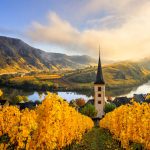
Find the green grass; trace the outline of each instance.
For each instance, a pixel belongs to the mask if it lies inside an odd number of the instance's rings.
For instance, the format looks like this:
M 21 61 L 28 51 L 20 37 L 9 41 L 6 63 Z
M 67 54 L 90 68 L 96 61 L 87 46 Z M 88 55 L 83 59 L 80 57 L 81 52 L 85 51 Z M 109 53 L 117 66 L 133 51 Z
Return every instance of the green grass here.
M 92 130 L 84 134 L 84 135 L 80 143 L 78 144 L 74 144 L 70 146 L 71 147 L 64 149 L 67 150 L 125 150 L 121 147 L 121 143 L 113 138 L 113 137 L 108 130 L 97 127 L 94 127 Z M 130 147 L 131 150 L 144 150 L 143 146 L 142 145 L 137 143 L 131 142 Z
M 74 144 L 69 147 L 68 147 L 64 150 L 123 150 L 125 149 L 121 148 L 121 143 L 118 141 L 114 139 L 113 138 L 111 134 L 110 134 L 108 130 L 97 127 L 94 127 L 92 130 L 84 134 L 84 135 L 80 143 L 78 144 Z M 144 149 L 141 144 L 135 143 L 131 143 L 130 146 L 130 150 L 144 150 Z
M 84 135 L 82 141 L 78 144 L 73 145 L 71 149 L 72 150 L 121 150 L 123 149 L 119 146 L 119 142 L 118 142 L 112 138 L 112 135 L 107 131 L 101 128 L 96 127 L 94 128 L 90 131 Z

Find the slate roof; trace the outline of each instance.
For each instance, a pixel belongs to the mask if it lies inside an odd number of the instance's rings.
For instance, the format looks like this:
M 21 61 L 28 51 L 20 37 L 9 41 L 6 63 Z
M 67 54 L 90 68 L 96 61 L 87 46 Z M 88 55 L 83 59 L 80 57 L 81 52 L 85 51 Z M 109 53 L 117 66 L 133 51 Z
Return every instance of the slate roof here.
M 145 98 L 143 94 L 134 94 L 134 97 L 132 98 L 134 98 L 136 102 L 144 102 L 145 100 Z
M 17 106 L 19 106 L 20 110 L 27 108 L 31 109 L 35 107 L 36 107 L 37 103 L 33 102 L 26 102 L 24 103 L 17 103 Z
M 100 54 L 100 49 L 99 52 L 99 58 L 97 71 L 96 80 L 94 84 L 105 84 L 105 82 L 103 76 L 101 63 Z
M 89 99 L 85 105 L 91 104 L 94 105 L 94 99 L 90 99 L 90 101 Z
M 130 102 L 131 98 L 123 97 L 117 97 L 111 102 L 114 104 L 118 107 L 125 104 L 132 103 Z

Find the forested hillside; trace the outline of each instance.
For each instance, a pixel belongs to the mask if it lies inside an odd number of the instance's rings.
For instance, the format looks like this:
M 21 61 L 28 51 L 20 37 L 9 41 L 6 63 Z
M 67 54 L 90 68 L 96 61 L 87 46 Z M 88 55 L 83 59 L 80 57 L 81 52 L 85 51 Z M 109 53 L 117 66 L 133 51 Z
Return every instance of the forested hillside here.
M 150 69 L 147 68 L 147 64 L 146 66 L 142 61 L 142 63 L 138 62 L 139 63 L 131 62 L 127 62 L 127 61 L 125 62 L 116 63 L 109 65 L 107 65 L 103 66 L 103 71 L 105 82 L 106 80 L 107 87 L 114 88 L 122 86 L 130 86 L 137 85 L 141 83 L 145 82 L 149 79 L 150 75 Z M 97 67 L 88 67 L 88 68 L 75 71 L 70 74 L 66 76 L 66 79 L 72 82 L 77 83 L 93 83 L 95 80 Z
M 0 36 L 0 73 L 7 73 L 9 69 L 9 72 L 13 72 L 26 71 L 26 72 L 31 71 L 44 70 L 48 70 L 71 69 L 82 68 L 86 66 L 96 64 L 96 60 L 93 58 L 86 55 L 76 56 L 70 56 L 63 54 L 46 52 L 39 49 L 34 48 L 19 39 L 12 38 Z

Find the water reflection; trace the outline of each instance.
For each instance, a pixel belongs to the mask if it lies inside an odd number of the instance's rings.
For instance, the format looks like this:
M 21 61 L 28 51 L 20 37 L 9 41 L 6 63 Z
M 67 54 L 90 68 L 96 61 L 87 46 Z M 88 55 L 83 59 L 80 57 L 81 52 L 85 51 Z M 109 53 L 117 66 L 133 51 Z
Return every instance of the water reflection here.
M 46 94 L 45 92 L 44 94 L 44 92 L 40 94 L 40 93 L 36 91 L 37 92 L 32 93 L 34 94 L 28 95 L 27 95 L 29 100 L 33 101 L 40 100 L 41 101 L 45 98 Z
M 131 97 L 135 94 L 145 94 L 150 93 L 150 81 L 148 82 L 147 83 L 142 85 L 138 87 L 133 88 L 132 91 L 131 90 L 128 94 L 120 95 L 123 96 Z
M 88 100 L 94 98 L 91 96 L 89 96 L 77 93 L 78 92 L 58 92 L 58 96 L 59 95 L 68 101 L 70 101 L 74 99 L 82 98 L 87 101 Z
M 132 87 L 130 88 L 126 88 L 112 89 L 106 89 L 106 96 L 116 97 L 119 96 L 124 95 L 128 95 L 128 93 L 129 93 L 135 88 Z
M 87 101 L 88 100 L 92 98 L 92 96 L 88 96 L 83 94 L 80 94 L 76 92 L 56 92 L 59 96 L 70 102 L 71 100 L 75 99 L 82 98 Z M 28 99 L 34 101 L 38 100 L 42 101 L 45 97 L 47 94 L 45 93 L 39 94 L 38 92 L 34 92 L 33 94 L 28 96 Z

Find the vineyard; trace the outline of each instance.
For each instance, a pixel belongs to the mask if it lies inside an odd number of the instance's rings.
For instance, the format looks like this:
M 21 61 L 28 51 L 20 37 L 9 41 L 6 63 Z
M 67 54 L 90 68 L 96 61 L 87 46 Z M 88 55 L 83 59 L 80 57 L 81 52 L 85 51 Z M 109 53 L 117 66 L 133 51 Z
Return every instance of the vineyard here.
M 49 80 L 59 79 L 62 77 L 60 75 L 54 74 L 49 75 L 45 74 L 46 75 L 42 74 L 38 74 L 40 75 L 33 75 L 35 76 L 31 75 L 27 75 L 22 77 L 17 77 L 19 76 L 10 79 L 10 81 L 16 82 L 31 81 L 35 80 L 36 82 L 36 80 L 40 81 Z
M 79 142 L 82 138 L 83 134 L 89 130 L 93 127 L 93 123 L 91 119 L 78 113 L 75 109 L 69 106 L 70 105 L 58 96 L 54 94 L 49 93 L 41 105 L 37 106 L 36 109 L 32 110 L 27 109 L 20 111 L 17 107 L 13 106 L 6 106 L 0 109 L 0 149 L 46 149 L 50 150 L 57 149 L 61 149 L 73 143 Z
M 141 104 L 133 102 L 133 104 L 131 105 L 125 105 L 121 106 L 113 111 L 107 114 L 106 115 L 100 122 L 100 127 L 104 128 L 109 130 L 116 140 L 121 141 L 122 147 L 126 149 L 129 149 L 130 145 L 132 142 L 142 144 L 146 149 L 150 149 L 150 104 L 146 103 Z
M 131 149 L 134 143 L 139 144 L 145 149 L 150 149 L 150 135 L 149 137 L 150 129 L 150 104 L 146 103 L 142 103 L 142 104 L 134 102 L 129 105 L 123 105 L 111 112 L 106 114 L 104 118 L 100 122 L 100 128 L 93 128 L 94 125 L 92 120 L 90 118 L 80 114 L 66 102 L 61 98 L 58 95 L 49 93 L 43 102 L 34 109 L 25 109 L 21 111 L 15 106 L 5 106 L 0 108 L 0 149 L 24 149 L 28 150 L 37 149 L 46 149 L 50 150 L 59 149 L 66 149 L 71 146 L 73 150 L 85 150 L 83 149 L 92 150 L 90 149 L 97 150 L 100 148 L 102 150 L 112 150 L 119 149 L 117 150 L 127 149 Z

